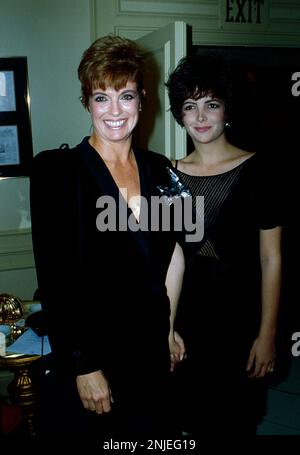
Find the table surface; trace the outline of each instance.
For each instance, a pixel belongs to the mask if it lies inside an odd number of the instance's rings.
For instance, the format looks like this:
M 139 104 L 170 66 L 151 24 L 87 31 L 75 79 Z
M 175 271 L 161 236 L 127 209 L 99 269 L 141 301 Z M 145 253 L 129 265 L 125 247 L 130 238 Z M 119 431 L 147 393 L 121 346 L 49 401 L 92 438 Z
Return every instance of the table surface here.
M 28 366 L 34 361 L 41 357 L 38 355 L 9 354 L 5 356 L 0 356 L 0 367 L 8 368 L 15 367 L 23 367 Z

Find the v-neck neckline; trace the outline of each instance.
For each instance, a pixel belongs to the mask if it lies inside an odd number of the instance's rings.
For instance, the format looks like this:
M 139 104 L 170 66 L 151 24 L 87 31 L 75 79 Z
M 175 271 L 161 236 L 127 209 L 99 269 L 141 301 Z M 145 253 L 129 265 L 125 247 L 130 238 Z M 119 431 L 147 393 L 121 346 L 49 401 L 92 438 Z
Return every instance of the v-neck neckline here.
M 146 191 L 145 178 L 142 166 L 141 165 L 141 156 L 136 149 L 132 148 L 133 153 L 136 161 L 139 176 L 140 196 L 141 200 L 140 213 L 139 221 L 135 216 L 133 211 L 128 204 L 118 186 L 110 171 L 105 162 L 101 156 L 96 150 L 89 142 L 89 137 L 85 137 L 81 144 L 84 146 L 83 157 L 88 159 L 85 161 L 89 161 L 89 157 L 92 162 L 92 166 L 89 167 L 95 178 L 99 183 L 101 187 L 101 179 L 106 188 L 108 187 L 112 189 L 111 194 L 117 201 L 121 199 L 124 204 L 127 208 L 127 213 L 133 216 L 137 224 L 140 224 L 140 222 L 142 211 L 142 207 L 143 201 L 146 195 Z M 100 174 L 96 169 L 100 166 L 104 172 Z

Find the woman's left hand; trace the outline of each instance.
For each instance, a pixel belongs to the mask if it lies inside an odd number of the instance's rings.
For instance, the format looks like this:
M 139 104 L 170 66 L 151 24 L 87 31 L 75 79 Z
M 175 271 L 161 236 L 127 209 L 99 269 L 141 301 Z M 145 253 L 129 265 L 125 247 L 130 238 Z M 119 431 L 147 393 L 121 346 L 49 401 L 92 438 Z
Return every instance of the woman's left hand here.
M 259 378 L 264 377 L 268 373 L 273 372 L 275 363 L 276 355 L 275 345 L 274 338 L 271 338 L 259 336 L 255 340 L 250 351 L 246 371 L 249 372 L 249 377 L 254 378 Z

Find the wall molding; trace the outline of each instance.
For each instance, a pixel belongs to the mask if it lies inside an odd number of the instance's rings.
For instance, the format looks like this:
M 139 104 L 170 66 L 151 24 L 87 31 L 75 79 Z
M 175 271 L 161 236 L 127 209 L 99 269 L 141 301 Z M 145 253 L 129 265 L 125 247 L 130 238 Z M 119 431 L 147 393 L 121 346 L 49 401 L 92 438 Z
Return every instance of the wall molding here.
M 170 0 L 90 0 L 92 32 L 95 38 L 110 33 L 120 34 L 132 39 L 140 38 L 146 34 L 176 21 L 183 21 L 191 27 L 193 44 L 198 45 L 245 45 L 261 47 L 300 47 L 300 0 L 287 1 L 273 0 L 264 0 L 259 7 L 259 15 L 257 3 L 252 1 L 228 0 Z M 244 21 L 238 19 L 238 10 L 242 5 Z M 232 21 L 225 20 L 232 17 Z
M 97 26 L 96 19 L 97 15 L 96 14 L 96 1 L 94 0 L 89 0 L 90 18 L 90 39 L 92 43 L 95 40 L 96 36 L 96 30 Z
M 199 0 L 163 0 L 159 1 L 139 0 L 118 0 L 116 11 L 117 15 L 162 16 L 166 15 L 170 17 L 170 11 L 173 17 L 179 16 L 182 17 L 195 17 L 201 19 L 205 18 L 218 17 L 219 9 L 218 0 L 203 1 L 199 2 Z
M 24 229 L 20 230 L 16 230 L 0 231 L 0 271 L 6 271 L 35 268 L 32 243 L 31 229 Z
M 245 31 L 237 33 L 229 30 L 215 31 L 209 31 L 194 27 L 192 31 L 193 45 L 206 45 L 229 46 L 242 46 L 265 47 L 280 47 L 299 48 L 300 44 L 300 36 L 291 43 L 291 35 L 289 31 L 273 32 L 269 32 L 264 34 Z

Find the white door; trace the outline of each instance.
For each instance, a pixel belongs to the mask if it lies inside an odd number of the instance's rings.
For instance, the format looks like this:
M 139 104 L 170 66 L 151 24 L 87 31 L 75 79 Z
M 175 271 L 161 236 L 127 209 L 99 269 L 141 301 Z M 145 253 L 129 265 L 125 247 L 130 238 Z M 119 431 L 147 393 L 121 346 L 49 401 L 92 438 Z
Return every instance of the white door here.
M 147 54 L 146 75 L 145 79 L 146 99 L 143 105 L 139 125 L 136 132 L 137 140 L 138 145 L 162 154 L 171 159 L 180 159 L 186 155 L 186 132 L 175 121 L 169 108 L 168 94 L 164 84 L 167 79 L 169 74 L 176 66 L 180 59 L 186 55 L 187 49 L 187 25 L 183 22 L 174 22 L 169 25 L 137 39 L 138 44 L 145 49 Z

